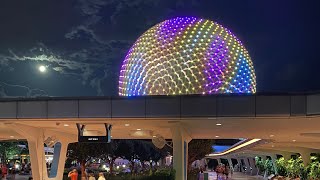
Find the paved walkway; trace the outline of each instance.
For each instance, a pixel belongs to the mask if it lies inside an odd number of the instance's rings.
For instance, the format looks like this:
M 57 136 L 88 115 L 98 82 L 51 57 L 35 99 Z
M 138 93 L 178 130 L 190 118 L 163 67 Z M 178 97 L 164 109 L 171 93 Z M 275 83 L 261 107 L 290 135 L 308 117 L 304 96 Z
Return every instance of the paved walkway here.
M 15 180 L 28 180 L 28 179 L 30 175 L 18 175 L 18 173 L 15 177 Z M 7 179 L 8 180 L 12 180 L 12 179 L 9 175 Z M 0 178 L 1 180 L 1 176 Z
M 256 176 L 252 176 L 246 175 L 242 173 L 238 172 L 234 172 L 233 176 L 230 178 L 228 179 L 233 180 L 262 180 L 262 179 Z
M 222 178 L 221 180 L 262 180 L 262 178 L 257 177 L 259 176 L 254 176 L 246 175 L 242 173 L 238 172 L 235 172 L 231 177 L 230 174 L 228 179 L 226 179 L 226 177 L 224 175 L 220 176 L 220 178 L 218 179 Z M 208 172 L 210 173 L 209 175 L 209 179 L 212 180 L 217 180 L 217 174 L 214 172 Z

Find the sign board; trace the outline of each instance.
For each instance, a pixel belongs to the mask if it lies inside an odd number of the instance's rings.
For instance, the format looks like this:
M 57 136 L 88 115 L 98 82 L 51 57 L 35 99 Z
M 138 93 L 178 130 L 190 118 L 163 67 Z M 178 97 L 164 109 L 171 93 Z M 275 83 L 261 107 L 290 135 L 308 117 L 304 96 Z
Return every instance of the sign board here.
M 108 143 L 110 141 L 108 137 L 106 136 L 79 136 L 78 139 L 79 142 L 95 143 Z
M 78 142 L 89 143 L 110 143 L 111 141 L 111 133 L 112 125 L 104 123 L 105 129 L 106 131 L 106 135 L 104 136 L 85 136 L 84 133 L 86 125 L 77 124 L 78 134 Z

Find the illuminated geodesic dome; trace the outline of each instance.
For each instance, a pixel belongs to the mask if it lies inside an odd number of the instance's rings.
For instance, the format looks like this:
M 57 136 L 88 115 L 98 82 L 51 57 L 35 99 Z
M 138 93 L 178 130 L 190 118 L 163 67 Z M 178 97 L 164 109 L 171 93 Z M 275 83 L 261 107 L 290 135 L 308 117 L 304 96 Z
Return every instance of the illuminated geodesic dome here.
M 247 51 L 239 40 L 227 29 L 212 21 L 193 17 L 177 17 L 160 23 L 154 26 L 141 35 L 130 49 L 124 60 L 120 71 L 119 84 L 119 96 L 159 95 L 199 94 L 242 93 L 256 93 L 256 79 L 253 64 Z

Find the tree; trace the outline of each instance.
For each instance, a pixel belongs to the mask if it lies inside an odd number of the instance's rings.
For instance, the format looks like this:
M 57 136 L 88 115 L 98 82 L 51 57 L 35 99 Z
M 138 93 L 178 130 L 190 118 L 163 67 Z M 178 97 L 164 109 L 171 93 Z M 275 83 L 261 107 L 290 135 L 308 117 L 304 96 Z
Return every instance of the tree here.
M 149 162 L 151 157 L 151 153 L 152 147 L 150 143 L 146 141 L 140 140 L 133 140 L 134 147 L 134 151 L 138 160 L 140 160 L 142 168 L 143 169 L 145 169 L 145 162 L 147 161 Z
M 214 140 L 206 139 L 194 139 L 190 141 L 188 145 L 188 169 L 189 173 L 191 170 L 191 165 L 194 161 L 202 159 L 207 155 L 215 151 L 214 150 L 212 146 L 213 146 L 214 142 Z
M 100 159 L 108 163 L 109 165 L 110 170 L 110 174 L 113 174 L 113 168 L 115 160 L 119 157 L 121 157 L 121 154 L 119 152 L 119 143 L 123 140 L 113 140 L 109 143 L 104 143 L 100 145 L 99 153 L 98 151 L 99 157 Z
M 21 149 L 18 145 L 19 143 L 18 142 L 14 142 L 4 141 L 5 142 L 0 142 L 0 159 L 4 162 L 10 158 L 12 158 L 14 155 L 19 154 L 20 154 L 21 150 Z
M 152 142 L 150 142 L 151 146 L 151 151 L 150 155 L 151 153 L 150 160 L 152 160 L 154 162 L 158 162 L 159 160 L 165 158 L 169 153 L 170 155 L 169 149 L 166 147 L 165 147 L 161 149 L 158 148 L 153 145 Z M 151 164 L 151 169 L 152 167 L 152 162 Z
M 115 155 L 120 155 L 118 156 L 124 159 L 126 159 L 131 162 L 130 168 L 132 174 L 134 170 L 134 164 L 135 166 L 134 160 L 137 159 L 137 156 L 135 152 L 134 145 L 134 140 L 121 140 L 118 145 L 118 148 L 116 152 L 117 154 Z
M 81 165 L 81 174 L 82 178 L 85 178 L 85 173 L 86 163 L 93 158 L 97 157 L 97 148 L 94 144 L 90 143 L 80 143 L 76 142 L 78 143 L 73 143 L 69 144 L 67 153 L 67 157 L 72 160 L 77 160 Z

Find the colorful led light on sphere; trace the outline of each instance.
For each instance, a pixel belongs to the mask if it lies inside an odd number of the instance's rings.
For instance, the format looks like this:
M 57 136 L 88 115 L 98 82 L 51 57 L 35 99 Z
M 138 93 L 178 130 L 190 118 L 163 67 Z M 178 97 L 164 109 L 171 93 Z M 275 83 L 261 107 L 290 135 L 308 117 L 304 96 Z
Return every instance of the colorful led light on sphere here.
M 247 51 L 239 40 L 227 29 L 212 21 L 193 17 L 178 17 L 160 23 L 154 26 L 141 35 L 130 49 L 123 62 L 120 73 L 119 82 L 119 96 L 163 95 L 196 94 L 248 93 L 256 93 L 256 79 L 253 64 Z

